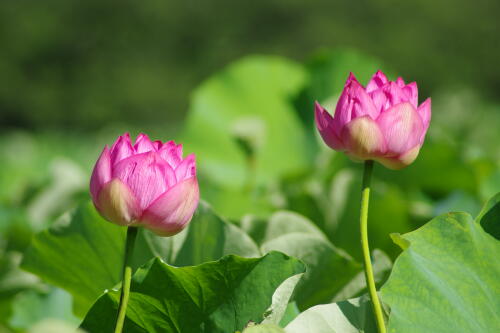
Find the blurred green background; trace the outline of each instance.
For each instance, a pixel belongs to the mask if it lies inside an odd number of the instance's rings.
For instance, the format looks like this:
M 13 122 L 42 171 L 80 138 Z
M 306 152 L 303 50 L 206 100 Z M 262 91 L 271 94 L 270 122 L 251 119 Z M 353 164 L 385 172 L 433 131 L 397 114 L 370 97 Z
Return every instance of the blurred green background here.
M 350 47 L 378 58 L 409 80 L 416 80 L 425 96 L 441 88 L 468 87 L 493 102 L 500 100 L 500 67 L 496 65 L 500 56 L 498 13 L 500 9 L 499 1 L 427 0 L 406 2 L 386 0 L 380 1 L 228 1 L 111 1 L 32 1 L 2 1 L 0 9 L 0 105 L 2 126 L 42 130 L 49 128 L 94 131 L 116 122 L 147 127 L 151 125 L 176 123 L 183 118 L 189 103 L 189 94 L 201 81 L 231 62 L 247 54 L 274 54 L 302 61 L 308 59 L 313 51 L 323 47 Z
M 71 297 L 17 268 L 33 234 L 49 226 L 64 211 L 89 198 L 87 190 L 89 176 L 100 149 L 125 131 L 146 132 L 154 139 L 182 141 L 186 152 L 196 152 L 202 197 L 230 221 L 245 228 L 252 221 L 266 221 L 273 212 L 290 209 L 307 217 L 323 230 L 332 242 L 358 260 L 360 256 L 357 226 L 361 165 L 325 148 L 313 126 L 313 100 L 333 106 L 350 70 L 365 84 L 376 69 L 419 83 L 420 102 L 431 95 L 433 117 L 426 142 L 416 162 L 405 170 L 395 172 L 376 166 L 370 219 L 372 248 L 380 248 L 393 259 L 400 253 L 387 234 L 412 231 L 436 215 L 455 209 L 477 214 L 482 204 L 500 189 L 500 65 L 499 1 L 304 1 L 76 1 L 1 1 L 0 5 L 0 157 L 0 332 L 24 332 L 46 317 L 78 322 L 71 314 L 56 310 L 70 305 Z M 42 304 L 27 315 L 25 304 Z M 40 311 L 49 304 L 54 313 Z

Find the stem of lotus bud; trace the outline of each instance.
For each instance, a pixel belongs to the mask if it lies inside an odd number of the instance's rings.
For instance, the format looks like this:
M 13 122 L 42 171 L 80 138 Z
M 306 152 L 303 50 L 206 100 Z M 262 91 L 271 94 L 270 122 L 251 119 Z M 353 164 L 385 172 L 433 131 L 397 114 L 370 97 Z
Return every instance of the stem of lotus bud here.
M 124 259 L 123 266 L 123 276 L 121 292 L 120 300 L 116 322 L 115 329 L 114 333 L 121 333 L 123 328 L 128 302 L 130 290 L 131 280 L 132 274 L 131 259 L 135 242 L 136 236 L 137 236 L 138 228 L 134 227 L 128 227 L 127 230 Z
M 386 333 L 384 318 L 379 298 L 378 298 L 371 261 L 368 239 L 368 211 L 370 191 L 370 185 L 373 168 L 373 160 L 365 161 L 362 188 L 361 202 L 360 219 L 361 242 L 363 254 L 365 274 L 366 281 L 373 308 L 378 330 L 379 333 Z

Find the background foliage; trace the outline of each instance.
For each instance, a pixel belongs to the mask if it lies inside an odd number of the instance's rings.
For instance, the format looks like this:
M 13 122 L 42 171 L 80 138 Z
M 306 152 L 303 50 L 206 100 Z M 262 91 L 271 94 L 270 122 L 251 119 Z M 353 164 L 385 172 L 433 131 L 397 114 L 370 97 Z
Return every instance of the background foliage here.
M 301 259 L 308 270 L 282 293 L 286 308 L 275 302 L 265 321 L 294 332 L 323 317 L 338 318 L 342 331 L 373 330 L 373 323 L 358 315 L 370 310 L 366 305 L 357 227 L 361 166 L 326 148 L 318 137 L 313 124 L 312 102 L 316 99 L 332 108 L 350 70 L 364 83 L 377 68 L 419 83 L 420 101 L 431 95 L 433 116 L 426 142 L 415 164 L 398 173 L 376 166 L 370 215 L 370 241 L 373 248 L 377 283 L 383 285 L 401 249 L 388 234 L 411 232 L 439 214 L 462 210 L 476 216 L 488 199 L 500 191 L 500 93 L 500 69 L 493 65 L 500 55 L 499 30 L 496 15 L 500 4 L 491 1 L 393 2 L 270 1 L 156 2 L 51 1 L 5 1 L 0 4 L 0 124 L 0 157 L 0 332 L 28 332 L 52 325 L 75 327 L 105 288 L 110 290 L 118 284 L 123 230 L 102 221 L 88 203 L 88 177 L 100 149 L 124 131 L 150 133 L 154 139 L 176 139 L 184 143 L 185 152 L 196 152 L 203 202 L 187 232 L 168 240 L 141 232 L 134 261 L 137 268 L 156 255 L 176 266 L 198 265 L 231 254 L 247 257 L 261 257 L 273 249 Z M 465 222 L 470 234 L 442 235 L 442 217 L 418 231 L 395 239 L 397 244 L 416 243 L 401 256 L 383 293 L 391 306 L 397 307 L 397 281 L 419 270 L 419 264 L 407 259 L 427 246 L 428 234 L 465 240 L 472 249 L 485 244 L 478 258 L 463 258 L 462 266 L 473 267 L 498 249 L 498 195 L 476 219 L 481 226 Z M 489 302 L 483 313 L 493 313 L 500 305 Z M 358 319 L 347 318 L 345 309 L 351 309 Z M 390 325 L 404 325 L 396 316 Z M 444 303 L 457 296 L 447 292 Z M 488 280 L 492 270 L 479 277 Z M 71 208 L 77 211 L 60 217 Z
M 163 130 L 172 121 L 181 119 L 187 110 L 189 94 L 201 81 L 230 62 L 250 53 L 275 54 L 302 61 L 319 47 L 349 46 L 378 57 L 408 78 L 419 82 L 426 96 L 439 87 L 473 87 L 485 97 L 498 100 L 500 88 L 500 69 L 495 64 L 500 55 L 497 14 L 500 10 L 500 5 L 497 1 L 480 0 L 473 2 L 462 0 L 403 2 L 392 0 L 376 1 L 338 1 L 316 0 L 305 2 L 300 0 L 236 2 L 228 0 L 203 1 L 149 1 L 142 3 L 126 0 L 117 4 L 111 1 L 48 0 L 43 2 L 27 0 L 23 1 L 3 1 L 0 8 L 0 41 L 3 49 L 0 55 L 0 106 L 3 125 L 44 129 L 65 126 L 92 131 L 114 122 L 134 123 L 144 127 L 160 123 Z

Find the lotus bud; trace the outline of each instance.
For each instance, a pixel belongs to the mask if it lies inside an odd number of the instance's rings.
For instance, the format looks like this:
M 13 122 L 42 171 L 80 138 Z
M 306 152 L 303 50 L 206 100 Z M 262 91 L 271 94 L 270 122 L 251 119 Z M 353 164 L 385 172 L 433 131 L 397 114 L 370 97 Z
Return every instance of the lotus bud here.
M 415 82 L 406 84 L 401 77 L 394 81 L 389 81 L 382 71 L 378 71 L 364 88 L 351 73 L 340 96 L 333 117 L 316 101 L 315 106 L 315 117 L 317 127 L 325 143 L 334 150 L 342 151 L 355 161 L 374 160 L 391 169 L 401 169 L 412 163 L 416 158 L 423 143 L 431 118 L 431 98 L 427 99 L 418 106 L 418 90 Z
M 178 145 L 171 141 L 164 143 L 157 141 L 152 142 L 146 134 L 139 134 L 133 146 L 128 133 L 119 137 L 111 148 L 105 147 L 95 165 L 90 182 L 90 191 L 94 205 L 101 215 L 107 220 L 113 223 L 124 226 L 142 226 L 161 236 L 171 236 L 181 231 L 190 221 L 199 201 L 199 189 L 196 176 L 195 155 L 189 155 L 184 159 L 182 155 L 182 145 Z

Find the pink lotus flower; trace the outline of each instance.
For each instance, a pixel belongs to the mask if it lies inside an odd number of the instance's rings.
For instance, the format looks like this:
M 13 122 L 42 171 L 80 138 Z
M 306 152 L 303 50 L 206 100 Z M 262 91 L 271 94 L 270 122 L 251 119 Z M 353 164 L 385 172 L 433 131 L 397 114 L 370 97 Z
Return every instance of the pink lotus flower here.
M 162 236 L 171 236 L 181 231 L 191 219 L 199 200 L 199 190 L 196 176 L 195 155 L 190 155 L 182 159 L 182 145 L 177 145 L 172 141 L 164 143 L 157 141 L 152 142 L 146 134 L 139 134 L 133 147 L 128 133 L 119 137 L 110 149 L 106 145 L 95 166 L 90 181 L 90 190 L 94 205 L 105 219 L 116 224 L 126 226 L 143 226 Z
M 431 98 L 426 99 L 422 104 L 418 105 L 418 90 L 415 81 L 406 85 L 402 78 L 390 82 L 381 71 L 377 71 L 365 88 L 358 82 L 352 73 L 348 78 L 343 91 L 340 97 L 333 118 L 319 103 L 315 103 L 315 112 L 316 124 L 323 139 L 328 146 L 335 150 L 344 152 L 354 161 L 375 160 L 391 169 L 400 169 L 406 167 L 415 160 L 424 141 L 431 117 Z

